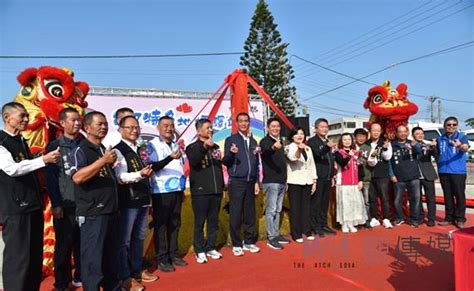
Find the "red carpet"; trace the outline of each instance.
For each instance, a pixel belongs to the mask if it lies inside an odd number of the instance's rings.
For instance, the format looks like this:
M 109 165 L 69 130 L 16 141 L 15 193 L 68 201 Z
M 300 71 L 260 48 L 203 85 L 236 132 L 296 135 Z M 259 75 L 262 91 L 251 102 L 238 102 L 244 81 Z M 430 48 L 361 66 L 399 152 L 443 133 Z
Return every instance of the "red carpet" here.
M 234 257 L 229 247 L 222 248 L 223 259 L 202 265 L 196 263 L 192 253 L 184 257 L 190 264 L 186 267 L 178 267 L 175 273 L 154 272 L 161 277 L 157 282 L 146 285 L 147 290 L 264 290 L 270 289 L 279 290 L 301 289 L 308 290 L 411 290 L 416 286 L 418 290 L 454 290 L 454 276 L 452 242 L 447 239 L 448 232 L 455 229 L 455 226 L 442 227 L 438 226 L 430 228 L 424 225 L 416 229 L 404 224 L 391 230 L 387 230 L 380 226 L 370 230 L 361 229 L 356 234 L 344 234 L 339 231 L 336 236 L 318 238 L 312 242 L 307 241 L 303 244 L 292 243 L 285 246 L 285 250 L 274 250 L 267 247 L 264 241 L 257 242 L 262 251 L 257 254 L 245 253 L 244 257 Z M 55 278 L 49 277 L 44 280 L 41 290 L 51 290 Z M 468 215 L 468 226 L 474 226 L 474 215 Z

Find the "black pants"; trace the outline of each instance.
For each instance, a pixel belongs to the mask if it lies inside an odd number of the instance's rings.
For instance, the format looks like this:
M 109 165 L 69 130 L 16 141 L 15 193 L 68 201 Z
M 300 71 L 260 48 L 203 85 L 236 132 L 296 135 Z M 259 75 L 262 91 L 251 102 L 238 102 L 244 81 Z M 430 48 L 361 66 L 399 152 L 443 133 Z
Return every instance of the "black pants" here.
M 63 208 L 63 218 L 58 219 L 54 218 L 53 223 L 55 234 L 54 270 L 55 281 L 54 286 L 58 289 L 65 289 L 72 280 L 71 270 L 72 272 L 71 259 L 71 255 L 74 254 L 74 265 L 75 269 L 74 274 L 74 278 L 81 281 L 80 268 L 80 230 L 76 220 L 74 208 Z
M 83 290 L 88 291 L 98 291 L 101 284 L 104 291 L 113 290 L 119 290 L 120 284 L 118 277 L 118 242 L 119 218 L 118 214 L 109 214 L 107 215 L 89 216 L 85 217 L 85 221 L 80 227 L 80 231 L 81 241 L 80 245 L 81 251 L 81 273 L 83 286 Z
M 423 193 L 425 194 L 428 211 L 428 221 L 435 221 L 436 211 L 435 189 L 435 185 L 434 181 L 424 180 L 426 179 L 420 179 L 420 200 L 421 198 Z M 424 211 L 423 206 L 421 200 L 420 203 L 421 208 L 420 213 L 420 222 L 423 222 L 424 218 Z
M 443 192 L 445 204 L 445 221 L 456 221 L 465 222 L 466 220 L 465 216 L 466 208 L 465 198 L 466 178 L 466 174 L 440 174 L 439 176 Z
M 378 219 L 377 202 L 377 197 L 380 197 L 381 201 L 382 210 L 382 214 L 384 219 L 390 219 L 389 196 L 388 190 L 389 190 L 389 178 L 372 178 L 371 183 L 369 187 L 369 198 L 370 210 L 371 218 L 375 218 Z
M 329 203 L 329 199 L 331 188 L 331 180 L 324 180 L 320 179 L 322 180 L 318 180 L 316 187 L 316 192 L 311 197 L 310 205 L 311 205 L 310 213 L 311 219 L 311 227 L 313 231 L 320 231 L 322 228 L 327 226 L 327 218 Z
M 291 235 L 294 240 L 301 238 L 303 234 L 307 235 L 311 235 L 310 211 L 311 207 L 311 198 L 312 200 L 311 191 L 311 185 L 302 185 L 288 184 L 288 194 L 290 210 L 290 221 Z
M 176 192 L 164 193 L 152 195 L 153 216 L 154 228 L 154 241 L 157 258 L 158 263 L 169 263 L 173 258 L 178 257 L 178 235 L 181 222 L 181 210 L 183 194 L 181 190 Z
M 200 253 L 210 251 L 216 249 L 216 241 L 218 229 L 219 213 L 222 198 L 222 194 L 211 194 L 209 195 L 192 195 L 192 206 L 194 214 L 194 240 L 193 242 L 195 253 Z M 204 240 L 204 236 L 203 229 L 207 219 L 207 241 Z
M 38 210 L 30 213 L 14 215 L 0 215 L 0 224 L 3 225 L 3 239 L 4 243 L 2 275 L 3 279 L 3 287 L 5 291 L 30 291 L 39 290 L 42 277 L 43 245 L 43 234 L 44 220 L 42 210 Z
M 235 179 L 231 179 L 228 186 L 230 199 L 229 209 L 230 207 L 230 231 L 233 247 L 242 247 L 241 231 L 242 221 L 244 225 L 244 244 L 254 244 L 256 240 L 256 225 L 255 198 L 255 181 L 248 181 Z

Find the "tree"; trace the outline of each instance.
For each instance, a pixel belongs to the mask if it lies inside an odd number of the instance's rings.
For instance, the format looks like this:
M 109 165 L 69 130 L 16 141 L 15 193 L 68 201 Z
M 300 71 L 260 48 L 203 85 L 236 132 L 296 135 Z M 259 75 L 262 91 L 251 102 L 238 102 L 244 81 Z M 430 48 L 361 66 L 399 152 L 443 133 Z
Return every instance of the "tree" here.
M 293 115 L 298 104 L 296 98 L 296 88 L 290 84 L 290 80 L 294 78 L 294 73 L 287 57 L 287 51 L 288 44 L 282 42 L 281 36 L 277 29 L 274 19 L 264 0 L 259 0 L 251 23 L 248 37 L 244 45 L 245 54 L 240 59 L 240 63 L 247 71 L 248 75 L 252 77 L 269 95 L 279 108 L 287 115 Z M 250 93 L 255 93 L 254 89 L 250 87 Z
M 474 116 L 473 118 L 469 118 L 466 120 L 465 121 L 466 126 L 471 126 L 469 127 L 474 128 Z

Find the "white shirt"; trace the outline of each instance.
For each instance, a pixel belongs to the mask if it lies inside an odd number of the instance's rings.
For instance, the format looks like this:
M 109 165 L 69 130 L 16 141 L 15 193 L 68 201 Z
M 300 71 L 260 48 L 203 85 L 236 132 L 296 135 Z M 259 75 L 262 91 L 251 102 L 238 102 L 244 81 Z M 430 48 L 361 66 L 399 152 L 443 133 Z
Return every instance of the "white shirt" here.
M 42 156 L 32 159 L 27 159 L 17 162 L 13 159 L 12 154 L 4 147 L 0 145 L 0 170 L 4 171 L 8 175 L 12 177 L 16 177 L 25 175 L 36 170 L 45 166 Z M 11 136 L 16 136 L 4 129 L 2 130 Z
M 378 156 L 373 157 L 372 154 L 377 146 L 377 142 L 371 142 L 371 150 L 369 154 L 368 163 L 369 166 L 374 167 L 378 162 Z M 382 151 L 381 155 L 383 160 L 387 161 L 391 159 L 392 155 L 392 148 L 391 143 L 389 143 L 386 151 L 382 150 Z
M 102 142 L 102 144 L 106 147 L 104 148 L 108 148 L 109 146 L 113 148 L 114 147 L 118 144 L 119 144 L 122 139 L 122 138 L 121 134 L 117 131 L 109 132 Z
M 122 184 L 136 183 L 145 178 L 141 176 L 140 171 L 133 172 L 129 173 L 128 170 L 127 162 L 122 154 L 119 150 L 115 150 L 117 156 L 117 160 L 114 166 L 114 171 L 119 183 Z M 137 152 L 137 145 L 130 142 L 124 139 L 120 139 L 127 145 L 135 152 Z
M 250 139 L 249 135 L 245 135 L 239 131 L 239 134 L 243 137 L 245 144 L 246 142 L 247 148 L 248 150 L 250 147 Z

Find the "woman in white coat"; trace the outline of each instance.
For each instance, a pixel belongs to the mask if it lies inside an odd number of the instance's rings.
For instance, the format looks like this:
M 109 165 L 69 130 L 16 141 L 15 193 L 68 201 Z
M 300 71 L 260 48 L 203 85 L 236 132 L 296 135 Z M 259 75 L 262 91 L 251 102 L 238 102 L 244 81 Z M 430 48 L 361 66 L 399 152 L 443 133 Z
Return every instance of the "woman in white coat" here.
M 288 193 L 290 208 L 290 226 L 292 239 L 298 243 L 303 243 L 303 234 L 309 240 L 315 240 L 311 232 L 310 215 L 311 195 L 315 194 L 317 178 L 316 169 L 311 148 L 305 144 L 306 139 L 306 135 L 302 127 L 296 127 L 289 133 L 288 141 L 291 143 L 285 147 L 285 151 L 288 161 L 288 176 L 287 180 L 288 188 Z

